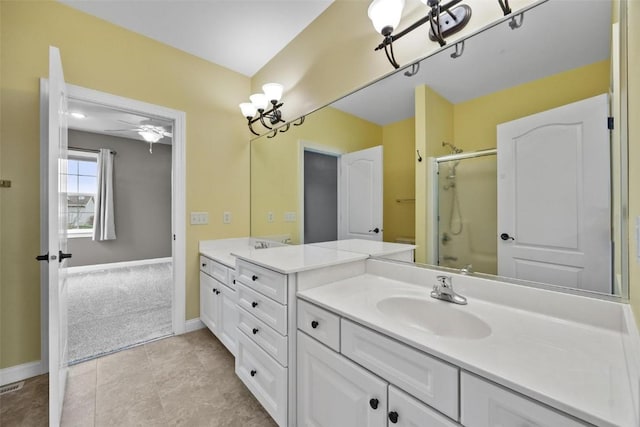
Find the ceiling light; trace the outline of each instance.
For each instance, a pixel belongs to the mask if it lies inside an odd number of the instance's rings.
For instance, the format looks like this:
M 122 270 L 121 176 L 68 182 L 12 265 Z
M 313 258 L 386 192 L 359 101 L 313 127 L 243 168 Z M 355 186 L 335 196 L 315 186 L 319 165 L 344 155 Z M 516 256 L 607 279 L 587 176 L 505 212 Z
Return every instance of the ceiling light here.
M 273 138 L 278 131 L 272 128 L 279 123 L 284 123 L 280 109 L 284 104 L 280 102 L 283 92 L 283 85 L 276 83 L 266 83 L 262 88 L 264 93 L 257 93 L 250 96 L 250 103 L 247 102 L 239 104 L 242 114 L 247 119 L 249 130 L 255 135 L 260 136 L 260 134 L 254 130 L 252 125 L 258 121 L 269 131 L 273 131 L 272 135 L 267 137 Z M 293 126 L 299 126 L 305 121 L 303 116 Z M 280 132 L 286 132 L 289 128 L 291 124 L 287 124 Z M 267 109 L 270 103 L 272 108 Z
M 145 130 L 143 131 L 138 131 L 138 134 L 147 142 L 154 143 L 159 141 L 162 137 L 163 136 L 157 133 L 149 130 Z
M 70 112 L 69 114 L 74 118 L 78 119 L 82 119 L 86 118 L 86 115 L 80 112 Z

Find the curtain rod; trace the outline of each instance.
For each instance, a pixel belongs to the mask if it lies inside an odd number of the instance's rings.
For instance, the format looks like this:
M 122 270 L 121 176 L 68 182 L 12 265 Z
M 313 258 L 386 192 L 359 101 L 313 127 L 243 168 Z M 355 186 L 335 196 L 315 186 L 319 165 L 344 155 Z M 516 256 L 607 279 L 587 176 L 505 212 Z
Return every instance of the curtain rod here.
M 78 151 L 88 152 L 95 153 L 99 153 L 99 150 L 85 148 L 75 147 L 68 146 L 68 149 Z M 109 151 L 114 155 L 118 154 L 117 153 L 116 151 L 112 150 Z

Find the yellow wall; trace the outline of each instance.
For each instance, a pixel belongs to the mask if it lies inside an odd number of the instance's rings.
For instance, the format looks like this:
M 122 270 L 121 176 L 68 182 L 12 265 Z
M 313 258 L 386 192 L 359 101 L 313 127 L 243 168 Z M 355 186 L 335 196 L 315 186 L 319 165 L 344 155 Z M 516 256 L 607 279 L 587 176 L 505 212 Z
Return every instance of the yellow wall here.
M 198 317 L 198 240 L 249 235 L 249 143 L 245 121 L 237 111 L 237 103 L 249 95 L 250 82 L 248 78 L 195 57 L 54 2 L 2 1 L 0 5 L 1 22 L 0 45 L 1 110 L 0 151 L 2 179 L 12 179 L 12 188 L 0 190 L 0 344 L 0 369 L 40 359 L 40 287 L 39 266 L 33 258 L 39 251 L 39 78 L 48 75 L 48 45 L 60 47 L 67 82 L 77 85 L 185 111 L 187 128 L 187 211 L 209 211 L 211 224 L 204 226 L 187 226 L 186 318 Z M 233 212 L 233 224 L 222 225 L 222 211 Z
M 382 130 L 383 146 L 383 207 L 384 241 L 393 242 L 399 237 L 415 237 L 415 165 L 416 161 L 415 142 L 415 119 L 411 118 L 384 126 Z M 398 203 L 397 199 L 403 200 Z
M 610 72 L 610 62 L 606 60 L 575 69 L 570 70 L 500 91 L 468 101 L 454 105 L 454 142 L 456 146 L 467 152 L 496 147 L 497 132 L 496 125 L 502 123 L 604 93 L 609 92 Z
M 636 243 L 635 228 L 635 220 L 640 214 L 640 77 L 640 29 L 640 2 L 633 0 L 627 2 L 628 14 L 628 67 L 627 71 L 628 79 L 628 117 L 629 169 L 629 261 L 630 285 L 629 290 L 631 302 L 636 317 L 636 321 L 640 326 L 640 268 L 636 259 L 639 250 Z
M 269 140 L 264 136 L 251 142 L 251 236 L 290 235 L 293 243 L 299 243 L 299 222 L 284 222 L 284 211 L 297 212 L 299 219 L 300 169 L 300 142 L 310 143 L 317 148 L 327 147 L 329 151 L 344 153 L 356 151 L 382 144 L 382 127 L 331 107 L 327 107 L 309 115 L 301 127 L 291 127 L 289 131 Z M 274 223 L 267 222 L 267 212 L 274 212 Z

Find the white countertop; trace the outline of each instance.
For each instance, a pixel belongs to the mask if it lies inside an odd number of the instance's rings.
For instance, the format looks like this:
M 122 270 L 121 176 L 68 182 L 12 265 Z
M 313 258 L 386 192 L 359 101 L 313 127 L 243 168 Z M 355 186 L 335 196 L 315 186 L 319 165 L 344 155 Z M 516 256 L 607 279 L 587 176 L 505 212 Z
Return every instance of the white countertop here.
M 430 289 L 425 287 L 371 274 L 364 275 L 299 292 L 299 297 L 323 307 L 467 370 L 570 414 L 599 426 L 628 426 L 635 425 L 630 379 L 623 343 L 625 331 L 597 327 L 511 307 L 476 298 L 468 298 L 468 305 L 460 306 L 428 297 Z M 378 302 L 391 296 L 405 296 L 424 299 L 433 304 L 446 304 L 448 309 L 464 311 L 480 318 L 492 329 L 490 335 L 479 339 L 452 338 L 435 334 L 399 321 L 377 309 Z
M 251 248 L 253 243 L 249 237 L 245 237 L 241 238 L 234 238 L 213 240 L 201 241 L 199 243 L 199 250 L 200 254 L 219 262 L 230 268 L 235 268 L 235 257 L 231 255 L 232 251 Z
M 288 274 L 313 269 L 367 259 L 369 255 L 324 248 L 312 245 L 294 245 L 290 246 L 275 247 L 266 249 L 258 249 L 252 248 L 241 250 L 233 250 L 232 255 L 244 260 L 284 274 Z
M 417 247 L 414 245 L 359 239 L 344 239 L 346 240 L 341 240 L 309 244 L 315 246 L 370 255 L 378 257 L 390 255 L 413 250 Z

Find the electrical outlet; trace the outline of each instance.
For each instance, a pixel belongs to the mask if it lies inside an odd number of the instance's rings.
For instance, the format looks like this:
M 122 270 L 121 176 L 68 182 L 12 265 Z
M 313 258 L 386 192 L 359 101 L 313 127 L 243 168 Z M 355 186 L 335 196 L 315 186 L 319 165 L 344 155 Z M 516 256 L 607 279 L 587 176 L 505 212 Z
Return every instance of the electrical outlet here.
M 284 221 L 287 222 L 296 222 L 296 212 L 285 212 L 284 215 Z
M 190 217 L 190 224 L 193 225 L 204 225 L 208 224 L 209 221 L 208 212 L 191 212 Z
M 272 223 L 274 222 L 274 216 L 273 212 L 268 212 L 267 215 L 267 222 Z
M 231 212 L 225 211 L 223 214 L 223 223 L 226 224 L 230 224 L 232 221 L 232 216 Z

